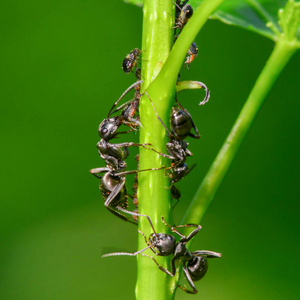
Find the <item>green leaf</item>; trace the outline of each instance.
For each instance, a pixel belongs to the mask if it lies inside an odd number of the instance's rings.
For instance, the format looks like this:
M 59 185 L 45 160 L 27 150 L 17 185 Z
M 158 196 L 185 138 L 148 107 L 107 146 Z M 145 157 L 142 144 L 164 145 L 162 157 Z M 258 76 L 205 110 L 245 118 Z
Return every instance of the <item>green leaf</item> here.
M 296 34 L 299 40 L 300 37 L 300 27 L 298 18 L 299 14 L 297 7 L 299 7 L 299 2 L 295 2 L 292 0 L 226 0 L 210 18 L 217 19 L 227 24 L 241 27 L 255 32 L 276 41 L 282 32 L 286 34 L 288 31 L 289 39 L 294 38 Z M 204 0 L 190 0 L 189 2 L 195 10 Z M 143 5 L 143 0 L 123 0 L 126 2 L 141 6 Z M 281 10 L 282 16 L 278 17 Z
M 124 0 L 125 3 L 133 4 L 141 7 L 143 6 L 143 0 Z
M 295 2 L 291 0 L 289 0 L 284 9 L 279 10 L 279 23 L 282 29 L 283 33 L 288 41 L 292 41 L 297 39 L 297 37 L 299 41 L 300 33 L 300 2 Z
M 278 11 L 285 6 L 287 0 L 226 0 L 212 16 L 212 18 L 217 19 L 225 23 L 230 25 L 234 25 L 253 31 L 271 39 L 275 40 L 277 39 L 277 35 L 280 31 L 280 28 L 278 24 Z M 191 0 L 190 2 L 193 6 L 198 5 L 203 1 L 199 0 Z M 267 24 L 271 24 L 271 29 Z

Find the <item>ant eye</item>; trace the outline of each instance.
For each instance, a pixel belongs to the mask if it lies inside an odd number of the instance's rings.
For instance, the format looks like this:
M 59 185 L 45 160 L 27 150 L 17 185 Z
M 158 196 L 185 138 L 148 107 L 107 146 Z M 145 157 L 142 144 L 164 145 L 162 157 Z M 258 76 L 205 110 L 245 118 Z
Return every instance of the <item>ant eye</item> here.
M 105 128 L 101 130 L 101 133 L 104 134 L 108 132 L 108 130 L 109 129 Z

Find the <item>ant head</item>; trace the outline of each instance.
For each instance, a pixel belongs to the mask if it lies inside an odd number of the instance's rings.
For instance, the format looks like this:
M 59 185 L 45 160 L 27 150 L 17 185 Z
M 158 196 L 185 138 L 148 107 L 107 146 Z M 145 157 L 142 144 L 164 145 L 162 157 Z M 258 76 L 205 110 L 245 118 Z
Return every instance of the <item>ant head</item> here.
M 117 167 L 119 171 L 125 169 L 126 167 L 126 162 L 122 160 L 121 160 L 119 161 L 118 162 L 118 166 Z
M 159 253 L 159 255 L 163 256 L 167 256 L 174 253 L 176 242 L 175 238 L 171 235 L 170 235 L 162 233 L 153 234 L 155 233 L 151 234 L 149 240 L 150 242 L 153 246 Z
M 139 53 L 143 52 L 137 48 L 135 48 L 129 53 L 131 53 L 137 56 L 141 54 Z
M 105 119 L 103 120 L 99 126 L 98 132 L 101 138 L 102 138 L 105 140 L 109 140 L 115 136 L 116 134 L 116 132 L 119 127 L 119 121 L 118 117 L 111 117 L 113 118 Z
M 198 53 L 198 48 L 195 42 L 193 42 L 190 47 L 188 51 L 188 54 L 191 55 L 197 55 Z

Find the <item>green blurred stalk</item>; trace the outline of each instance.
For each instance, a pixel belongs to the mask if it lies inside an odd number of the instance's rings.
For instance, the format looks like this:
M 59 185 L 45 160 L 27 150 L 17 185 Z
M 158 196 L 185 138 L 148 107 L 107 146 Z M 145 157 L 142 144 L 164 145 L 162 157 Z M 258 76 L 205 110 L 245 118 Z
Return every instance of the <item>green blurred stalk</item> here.
M 182 221 L 182 224 L 189 223 L 193 223 L 200 224 L 201 221 L 219 186 L 228 170 L 257 113 L 258 112 L 266 97 L 279 75 L 289 60 L 296 50 L 295 44 L 281 38 L 277 43 L 270 57 L 258 78 L 232 129 L 216 157 L 207 174 L 201 184 Z

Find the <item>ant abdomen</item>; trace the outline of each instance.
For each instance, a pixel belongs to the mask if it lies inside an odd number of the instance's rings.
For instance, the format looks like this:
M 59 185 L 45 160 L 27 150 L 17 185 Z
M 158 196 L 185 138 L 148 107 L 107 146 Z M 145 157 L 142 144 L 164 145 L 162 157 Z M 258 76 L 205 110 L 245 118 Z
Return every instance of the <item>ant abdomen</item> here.
M 206 273 L 208 268 L 208 263 L 207 259 L 201 256 L 193 256 L 193 258 L 188 262 L 187 267 L 190 275 L 193 281 L 197 281 L 201 279 Z
M 184 140 L 190 133 L 193 127 L 193 124 L 189 114 L 185 113 L 187 112 L 178 107 L 173 107 L 171 112 L 170 121 L 171 129 L 174 134 L 175 135 L 177 140 Z

